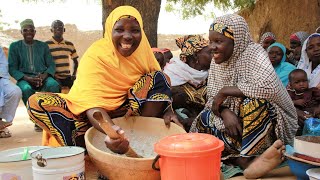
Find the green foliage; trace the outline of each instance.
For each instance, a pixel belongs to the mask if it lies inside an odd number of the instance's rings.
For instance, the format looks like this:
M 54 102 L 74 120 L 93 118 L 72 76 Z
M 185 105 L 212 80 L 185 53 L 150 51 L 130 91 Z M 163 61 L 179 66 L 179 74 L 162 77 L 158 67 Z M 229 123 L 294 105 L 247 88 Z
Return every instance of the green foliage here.
M 226 10 L 241 10 L 247 8 L 251 8 L 255 5 L 255 0 L 167 0 L 166 9 L 166 11 L 171 12 L 176 12 L 180 14 L 181 14 L 183 19 L 187 19 L 187 18 L 199 15 L 204 15 L 205 10 L 204 12 L 206 6 L 210 5 L 219 9 Z M 210 12 L 210 16 L 214 16 L 214 12 Z

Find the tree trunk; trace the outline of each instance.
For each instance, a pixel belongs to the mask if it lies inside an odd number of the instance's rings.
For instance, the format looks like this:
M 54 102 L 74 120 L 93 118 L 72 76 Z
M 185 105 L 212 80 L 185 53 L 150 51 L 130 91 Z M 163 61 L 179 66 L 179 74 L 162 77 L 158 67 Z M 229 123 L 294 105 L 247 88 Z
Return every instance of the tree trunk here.
M 144 30 L 151 46 L 152 47 L 157 47 L 157 30 L 158 20 L 161 4 L 161 0 L 102 0 L 102 19 L 103 33 L 105 30 L 105 23 L 106 19 L 112 10 L 119 6 L 125 5 L 129 5 L 135 7 L 140 13 L 142 17 L 144 25 Z

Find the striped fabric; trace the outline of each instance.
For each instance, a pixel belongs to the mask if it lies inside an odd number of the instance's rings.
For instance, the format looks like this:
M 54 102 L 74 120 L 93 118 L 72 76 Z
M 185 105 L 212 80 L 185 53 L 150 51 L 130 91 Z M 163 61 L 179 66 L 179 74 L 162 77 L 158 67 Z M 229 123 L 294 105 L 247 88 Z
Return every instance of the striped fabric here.
M 70 67 L 69 58 L 73 59 L 78 57 L 76 50 L 72 42 L 65 40 L 64 40 L 59 43 L 52 38 L 50 40 L 46 41 L 50 49 L 51 53 L 56 65 L 56 71 L 55 78 L 60 79 L 64 79 L 70 76 L 71 76 L 70 71 Z
M 242 137 L 235 139 L 231 137 L 226 133 L 218 129 L 214 124 L 211 127 L 210 122 L 214 117 L 214 115 L 211 110 L 206 110 L 202 112 L 197 123 L 198 132 L 203 133 L 209 133 L 217 137 L 224 142 L 225 146 L 225 150 L 223 151 L 222 158 L 223 160 L 227 159 L 231 157 L 250 157 L 259 155 L 263 153 L 267 148 L 271 146 L 276 139 L 274 128 L 277 116 L 275 113 L 275 109 L 270 103 L 263 99 L 258 99 L 246 98 L 241 102 L 239 109 L 240 114 L 239 115 L 243 124 L 243 128 Z

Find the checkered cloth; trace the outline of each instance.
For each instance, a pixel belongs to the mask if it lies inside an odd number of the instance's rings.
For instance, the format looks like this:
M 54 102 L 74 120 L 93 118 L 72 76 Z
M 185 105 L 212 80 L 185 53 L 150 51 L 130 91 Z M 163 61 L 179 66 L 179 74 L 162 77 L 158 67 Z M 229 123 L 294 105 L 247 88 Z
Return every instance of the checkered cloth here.
M 253 42 L 246 22 L 241 16 L 234 14 L 216 18 L 213 23 L 221 23 L 233 29 L 234 33 L 234 49 L 231 58 L 226 62 L 220 64 L 216 64 L 212 61 L 209 72 L 208 83 L 208 101 L 206 105 L 206 109 L 211 109 L 213 98 L 217 94 L 219 90 L 225 86 L 236 86 L 242 91 L 245 96 L 253 98 L 263 98 L 270 102 L 276 110 L 277 116 L 277 121 L 275 130 L 277 137 L 282 140 L 285 144 L 292 144 L 298 125 L 297 115 L 292 101 L 285 88 L 277 76 L 265 50 L 260 45 Z M 234 97 L 228 97 L 223 104 L 238 115 L 241 99 Z M 222 133 L 225 129 L 223 120 L 217 116 L 215 116 L 210 126 L 215 125 Z M 197 132 L 195 119 L 191 128 L 190 132 Z

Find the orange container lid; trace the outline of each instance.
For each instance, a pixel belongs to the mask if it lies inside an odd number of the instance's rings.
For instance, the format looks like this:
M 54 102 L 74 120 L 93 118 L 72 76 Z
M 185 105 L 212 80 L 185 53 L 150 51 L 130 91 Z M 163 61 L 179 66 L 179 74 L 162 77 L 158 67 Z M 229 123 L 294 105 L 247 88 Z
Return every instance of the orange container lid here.
M 168 136 L 162 139 L 154 145 L 155 152 L 159 154 L 159 155 L 175 157 L 187 157 L 204 156 L 211 155 L 216 153 L 220 153 L 224 148 L 224 143 L 213 135 L 201 133 L 188 133 L 184 134 L 180 134 Z

